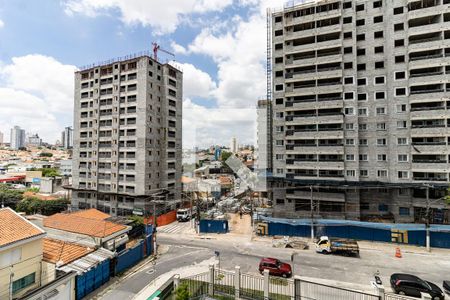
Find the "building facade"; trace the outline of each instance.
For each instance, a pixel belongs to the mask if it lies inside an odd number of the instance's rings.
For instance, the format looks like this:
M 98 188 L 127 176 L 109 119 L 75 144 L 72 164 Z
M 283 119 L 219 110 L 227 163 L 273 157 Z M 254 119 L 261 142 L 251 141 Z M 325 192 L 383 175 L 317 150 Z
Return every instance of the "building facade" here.
M 280 195 L 274 194 L 274 203 L 277 211 L 298 216 L 302 210 L 308 215 L 319 207 L 310 203 L 311 194 L 308 185 L 369 185 L 374 183 L 399 187 L 389 191 L 389 201 L 395 201 L 405 196 L 404 187 L 408 188 L 409 199 L 423 199 L 425 184 L 430 184 L 434 187 L 448 185 L 450 168 L 450 98 L 450 8 L 448 0 L 407 1 L 403 0 L 341 1 L 309 2 L 292 6 L 285 6 L 283 10 L 270 13 L 271 37 L 269 42 L 273 98 L 273 171 L 275 177 L 300 182 L 306 190 L 279 189 Z M 364 192 L 363 188 L 345 192 L 314 189 L 313 194 L 328 203 L 322 206 L 332 212 L 349 211 L 348 206 L 353 207 L 359 217 L 360 209 L 366 207 L 376 192 Z M 434 196 L 438 198 L 441 192 L 436 191 Z
M 70 127 L 65 127 L 64 131 L 61 134 L 61 143 L 63 148 L 68 149 L 72 149 L 73 147 L 73 128 L 69 126 Z
M 38 134 L 34 134 L 28 137 L 27 146 L 40 147 L 42 144 L 42 140 L 39 136 Z
M 4 140 L 4 136 L 2 132 L 0 132 L 0 145 L 3 145 Z
M 258 100 L 257 105 L 257 143 L 256 162 L 255 169 L 259 172 L 265 172 L 271 173 L 272 169 L 272 117 L 271 100 Z
M 25 137 L 26 139 L 25 131 L 18 126 L 14 126 L 11 130 L 10 139 L 10 148 L 16 150 L 21 149 L 19 148 L 25 147 Z
M 173 201 L 181 199 L 181 179 L 182 165 L 181 152 L 182 134 L 181 130 L 182 114 L 182 72 L 170 64 L 161 64 L 146 55 L 80 71 L 75 74 L 75 103 L 73 165 L 73 208 L 95 207 L 112 215 L 127 215 L 138 209 L 146 212 L 151 209 L 151 195 L 163 189 L 169 191 L 164 200 Z

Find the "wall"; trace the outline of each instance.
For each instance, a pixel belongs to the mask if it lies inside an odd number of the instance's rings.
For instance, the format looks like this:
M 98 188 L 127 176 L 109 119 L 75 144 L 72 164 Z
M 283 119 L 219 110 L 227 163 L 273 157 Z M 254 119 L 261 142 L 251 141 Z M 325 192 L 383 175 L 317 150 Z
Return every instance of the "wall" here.
M 30 242 L 8 250 L 9 251 L 14 251 L 17 249 L 21 249 L 21 258 L 20 262 L 14 264 L 9 268 L 6 266 L 0 270 L 0 299 L 9 299 L 9 287 L 11 283 L 10 278 L 12 272 L 13 275 L 12 282 L 35 272 L 35 283 L 19 291 L 12 296 L 16 297 L 21 296 L 30 290 L 37 287 L 41 280 L 41 265 L 43 254 L 43 245 L 42 238 Z M 54 280 L 50 276 L 47 280 Z M 0 255 L 7 253 L 6 252 L 0 253 Z

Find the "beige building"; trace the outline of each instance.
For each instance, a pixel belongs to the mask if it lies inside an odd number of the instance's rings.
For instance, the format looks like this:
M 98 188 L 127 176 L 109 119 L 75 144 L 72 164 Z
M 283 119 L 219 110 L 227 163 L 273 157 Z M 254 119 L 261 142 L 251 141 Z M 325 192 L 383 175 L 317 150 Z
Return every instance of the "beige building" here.
M 55 278 L 54 266 L 43 261 L 43 239 L 46 234 L 43 230 L 31 223 L 9 208 L 2 208 L 0 211 L 0 299 L 11 299 L 19 297 L 31 290 L 46 284 Z

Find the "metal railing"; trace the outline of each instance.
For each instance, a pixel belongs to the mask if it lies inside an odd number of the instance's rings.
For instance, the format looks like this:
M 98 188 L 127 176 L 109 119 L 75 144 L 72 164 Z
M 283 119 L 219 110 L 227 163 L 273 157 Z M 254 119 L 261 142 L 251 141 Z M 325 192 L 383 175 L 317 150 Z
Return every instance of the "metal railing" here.
M 235 295 L 234 277 L 235 273 L 217 269 L 219 270 L 215 270 L 214 277 L 214 294 L 217 295 L 226 295 L 234 297 Z
M 264 278 L 262 277 L 258 277 L 246 274 L 241 274 L 240 277 L 240 298 L 245 299 L 265 300 L 264 299 Z

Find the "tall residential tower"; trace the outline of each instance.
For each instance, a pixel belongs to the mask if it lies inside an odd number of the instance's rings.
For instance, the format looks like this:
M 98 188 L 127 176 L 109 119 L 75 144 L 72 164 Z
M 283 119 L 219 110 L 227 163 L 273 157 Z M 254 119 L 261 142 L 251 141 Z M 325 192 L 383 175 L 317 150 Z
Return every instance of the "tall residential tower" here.
M 78 208 L 94 207 L 113 215 L 128 215 L 138 211 L 148 213 L 151 208 L 152 195 L 167 189 L 165 200 L 169 202 L 181 199 L 181 152 L 182 134 L 181 130 L 182 114 L 182 72 L 170 64 L 162 64 L 145 55 L 104 64 L 76 72 L 75 77 L 75 104 L 73 166 L 73 207 Z
M 360 210 L 381 214 L 384 202 L 394 203 L 398 198 L 417 200 L 418 206 L 425 206 L 425 184 L 448 186 L 450 166 L 450 0 L 373 0 L 369 1 L 331 0 L 309 2 L 284 8 L 270 14 L 271 34 L 269 44 L 271 59 L 273 123 L 273 174 L 278 178 L 294 182 L 303 187 L 296 191 L 283 190 L 274 200 L 277 210 L 288 215 L 310 214 L 310 185 L 315 187 L 315 199 L 320 201 L 325 213 L 345 213 L 346 219 L 360 215 Z M 367 190 L 358 187 L 344 192 L 336 188 L 320 188 L 319 184 L 323 186 L 339 185 L 399 187 L 395 189 Z M 391 213 L 410 218 L 414 216 L 413 210 L 402 209 L 401 204 Z M 441 192 L 433 192 L 432 198 L 438 198 Z M 350 210 L 355 215 L 347 215 Z

